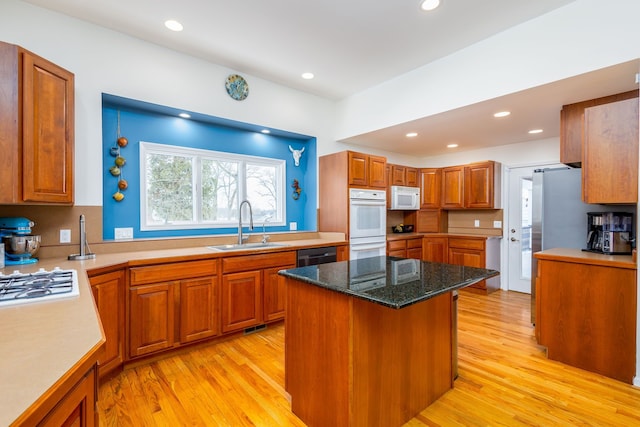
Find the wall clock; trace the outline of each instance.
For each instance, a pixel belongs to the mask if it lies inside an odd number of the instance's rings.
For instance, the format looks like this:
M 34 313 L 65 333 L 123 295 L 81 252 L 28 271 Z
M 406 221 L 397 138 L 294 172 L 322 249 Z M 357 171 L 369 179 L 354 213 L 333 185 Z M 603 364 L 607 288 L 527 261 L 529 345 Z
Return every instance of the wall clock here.
M 239 101 L 244 100 L 248 96 L 249 92 L 249 88 L 248 84 L 245 79 L 241 76 L 236 74 L 232 74 L 227 77 L 225 84 L 226 90 L 230 97 L 234 99 Z

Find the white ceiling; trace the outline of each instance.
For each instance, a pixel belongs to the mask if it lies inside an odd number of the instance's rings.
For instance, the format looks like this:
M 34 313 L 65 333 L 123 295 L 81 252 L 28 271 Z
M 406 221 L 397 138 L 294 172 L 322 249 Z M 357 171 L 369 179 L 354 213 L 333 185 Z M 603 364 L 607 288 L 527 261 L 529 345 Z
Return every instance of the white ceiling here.
M 237 71 L 330 99 L 338 100 L 424 65 L 507 29 L 570 3 L 575 0 L 443 0 L 439 8 L 430 13 L 419 11 L 418 0 L 326 0 L 314 1 L 292 0 L 106 0 L 102 1 L 70 0 L 22 0 L 27 2 L 90 22 L 225 66 Z M 562 104 L 637 88 L 629 77 L 638 71 L 638 61 L 632 63 L 513 95 L 352 138 L 344 141 L 399 153 L 421 156 L 437 155 L 443 152 L 444 143 L 458 142 L 464 150 L 557 136 L 559 132 L 559 109 Z M 509 108 L 514 114 L 500 126 L 488 118 L 496 109 Z M 176 19 L 184 25 L 184 32 L 169 32 L 162 23 L 168 19 Z M 419 132 L 420 136 L 405 144 L 394 143 L 406 130 Z M 529 137 L 525 131 L 534 127 L 545 128 L 545 135 Z M 595 80 L 600 86 L 597 96 L 590 96 L 589 89 Z M 314 80 L 302 80 L 301 74 L 308 71 L 316 74 Z

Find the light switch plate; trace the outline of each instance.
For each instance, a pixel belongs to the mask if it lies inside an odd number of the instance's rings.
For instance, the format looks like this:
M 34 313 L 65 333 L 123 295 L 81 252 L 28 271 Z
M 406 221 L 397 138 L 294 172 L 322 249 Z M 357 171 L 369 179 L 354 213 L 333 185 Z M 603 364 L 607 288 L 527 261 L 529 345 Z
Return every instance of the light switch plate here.
M 60 229 L 60 243 L 70 243 L 71 241 L 71 230 L 69 229 Z
M 493 221 L 493 227 L 496 228 L 502 228 L 502 221 Z
M 480 220 L 476 219 L 475 221 L 474 219 L 474 227 L 480 227 Z
M 296 231 L 297 229 L 297 222 L 290 222 L 289 227 L 290 227 L 290 231 Z
M 133 228 L 131 227 L 127 227 L 123 228 L 115 228 L 114 231 L 114 236 L 115 240 L 130 239 L 134 238 L 133 237 Z

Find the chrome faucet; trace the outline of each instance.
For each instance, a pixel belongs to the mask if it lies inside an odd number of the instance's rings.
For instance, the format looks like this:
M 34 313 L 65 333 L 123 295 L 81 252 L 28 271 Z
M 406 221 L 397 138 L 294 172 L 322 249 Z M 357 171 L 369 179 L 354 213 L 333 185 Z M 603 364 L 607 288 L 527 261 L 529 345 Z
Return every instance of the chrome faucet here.
M 273 216 L 268 216 L 264 219 L 263 224 L 263 235 L 262 242 L 263 244 L 267 244 L 270 237 L 270 236 L 266 234 L 266 222 L 268 222 L 272 217 Z
M 243 236 L 242 227 L 242 208 L 245 203 L 248 205 L 249 209 L 250 219 L 250 223 L 249 228 L 252 232 L 254 228 L 253 224 L 253 220 L 252 209 L 251 205 L 248 200 L 245 200 L 240 203 L 239 209 L 239 213 L 238 236 L 238 245 L 242 245 L 244 242 L 244 240 L 248 239 L 248 237 L 244 238 Z

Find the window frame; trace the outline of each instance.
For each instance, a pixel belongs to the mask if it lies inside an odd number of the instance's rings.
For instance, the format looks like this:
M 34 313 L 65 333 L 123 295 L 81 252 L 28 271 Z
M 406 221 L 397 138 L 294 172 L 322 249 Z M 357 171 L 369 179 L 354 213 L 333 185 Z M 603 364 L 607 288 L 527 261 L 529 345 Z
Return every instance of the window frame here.
M 247 193 L 246 180 L 247 165 L 273 166 L 276 170 L 276 210 L 279 214 L 280 218 L 269 220 L 266 224 L 271 227 L 286 225 L 287 210 L 286 199 L 286 160 L 196 148 L 187 147 L 144 141 L 140 141 L 139 148 L 140 190 L 140 231 L 162 231 L 231 228 L 238 227 L 238 220 L 219 222 L 207 222 L 202 219 L 202 159 L 208 159 L 238 162 L 238 202 L 245 200 Z M 193 209 L 194 219 L 189 223 L 146 224 L 147 214 L 148 184 L 146 174 L 146 159 L 148 154 L 153 154 L 188 157 L 192 157 L 192 193 L 194 202 Z M 261 220 L 261 218 L 254 218 L 254 225 Z M 243 224 L 248 224 L 248 218 L 243 218 Z

